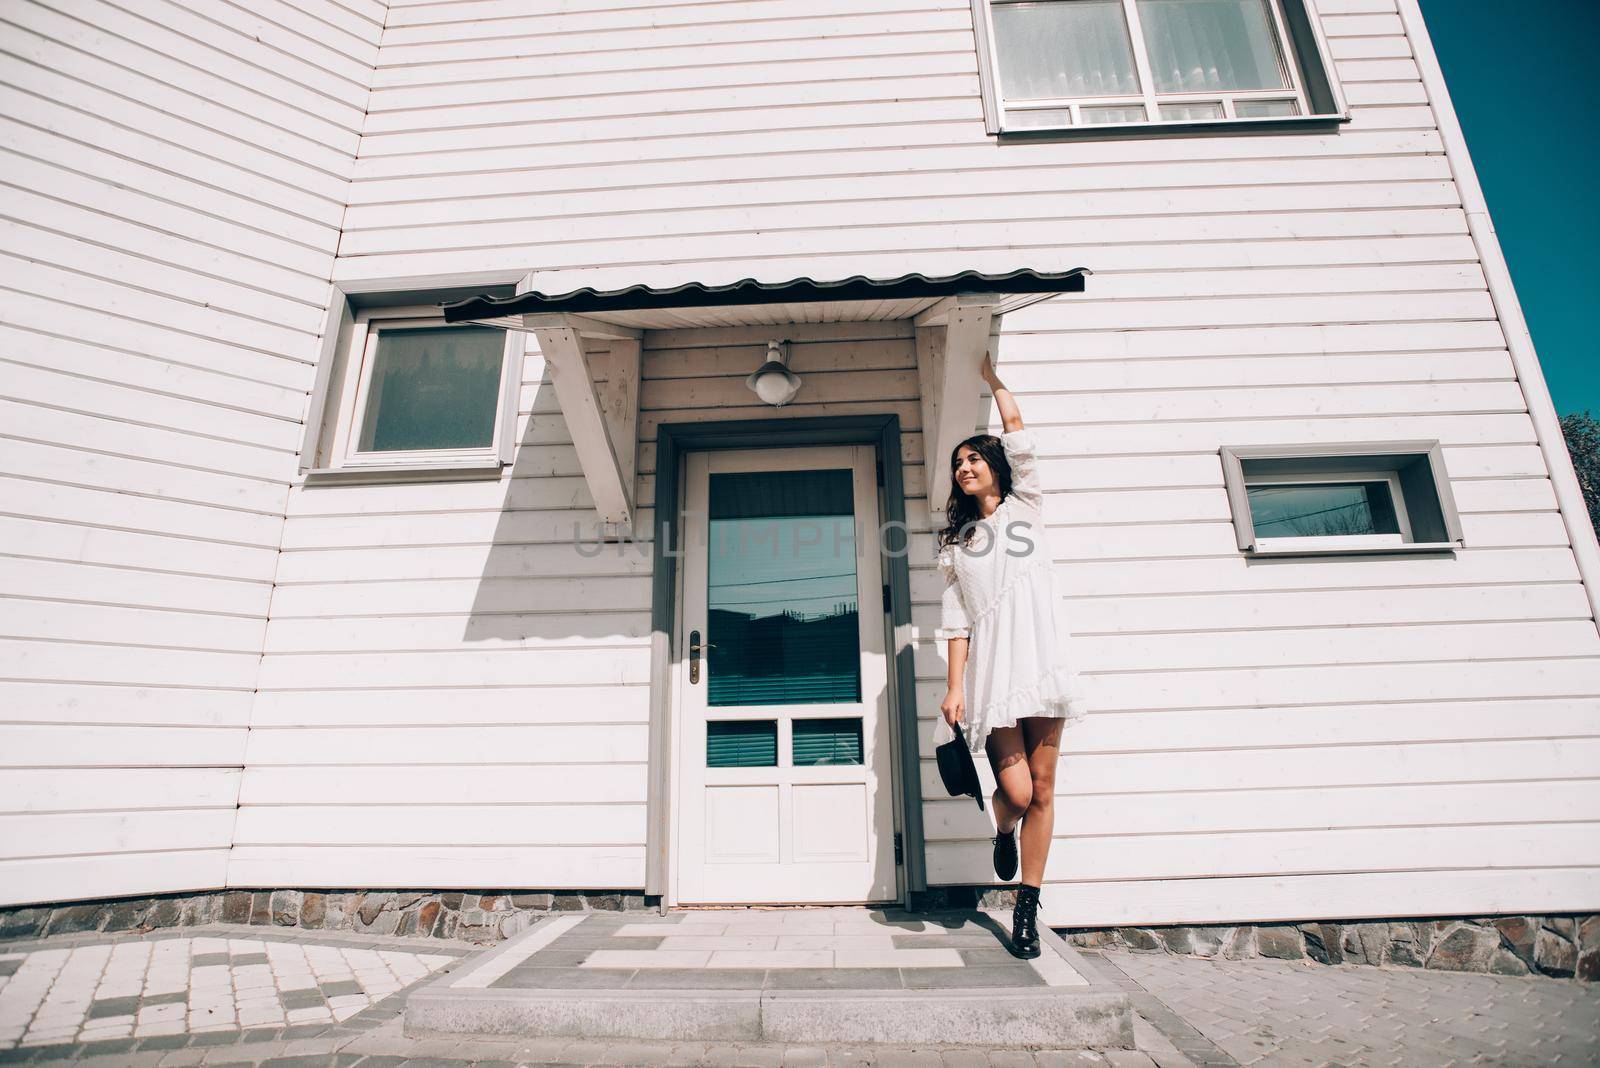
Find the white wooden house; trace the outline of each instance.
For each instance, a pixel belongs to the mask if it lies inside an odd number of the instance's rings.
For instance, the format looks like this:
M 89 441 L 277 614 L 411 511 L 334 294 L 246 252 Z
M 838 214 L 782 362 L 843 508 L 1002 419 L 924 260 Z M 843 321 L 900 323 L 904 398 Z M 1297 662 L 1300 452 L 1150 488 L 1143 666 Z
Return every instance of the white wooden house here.
M 976 371 L 987 347 L 1041 440 L 1058 585 L 1093 714 L 1066 734 L 1043 918 L 1073 926 L 1591 910 L 1600 907 L 1600 559 L 1540 369 L 1415 0 L 850 0 L 690 2 L 455 0 L 16 0 L 0 9 L 0 176 L 5 184 L 0 303 L 0 905 L 223 888 L 623 888 L 690 902 L 897 901 L 925 888 L 990 884 L 987 817 L 941 790 L 931 757 L 945 672 L 932 548 L 955 442 L 1000 424 Z M 782 566 L 683 550 L 746 519 L 827 516 L 859 545 L 793 544 Z M 778 407 L 746 385 L 771 351 L 785 355 L 801 389 Z M 1358 524 L 1313 529 L 1287 513 L 1337 510 Z

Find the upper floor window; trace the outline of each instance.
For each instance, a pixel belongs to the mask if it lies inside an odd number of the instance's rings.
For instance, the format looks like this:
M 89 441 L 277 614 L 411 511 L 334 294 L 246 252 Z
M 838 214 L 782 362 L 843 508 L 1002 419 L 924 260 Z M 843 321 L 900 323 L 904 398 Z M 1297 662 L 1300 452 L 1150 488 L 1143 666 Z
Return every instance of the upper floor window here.
M 1002 131 L 1148 126 L 1194 129 L 1203 125 L 1337 118 L 1343 110 L 1328 75 L 1322 45 L 1306 0 L 974 0 L 981 36 L 989 42 L 987 107 L 993 128 Z

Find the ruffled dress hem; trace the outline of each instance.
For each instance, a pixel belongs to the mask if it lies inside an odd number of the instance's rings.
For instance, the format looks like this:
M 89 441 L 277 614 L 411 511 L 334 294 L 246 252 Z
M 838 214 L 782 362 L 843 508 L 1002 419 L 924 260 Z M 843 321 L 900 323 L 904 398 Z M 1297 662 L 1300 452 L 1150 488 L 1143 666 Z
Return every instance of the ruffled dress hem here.
M 1059 664 L 1048 671 L 1032 685 L 1014 688 L 1005 696 L 976 711 L 969 709 L 964 722 L 969 725 L 982 725 L 982 731 L 970 731 L 968 735 L 969 748 L 975 753 L 983 751 L 988 732 L 998 727 L 1014 726 L 1022 719 L 1032 717 L 1062 718 L 1068 727 L 1085 719 L 1088 713 L 1085 702 L 1077 685 L 1077 674 L 1069 665 Z

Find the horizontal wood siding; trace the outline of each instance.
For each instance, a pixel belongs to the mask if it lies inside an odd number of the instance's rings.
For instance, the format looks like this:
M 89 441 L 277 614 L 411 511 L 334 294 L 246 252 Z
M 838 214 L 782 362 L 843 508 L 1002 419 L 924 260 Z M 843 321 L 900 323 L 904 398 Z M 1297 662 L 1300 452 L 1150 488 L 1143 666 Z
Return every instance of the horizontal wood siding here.
M 1317 0 L 1352 119 L 1335 132 L 996 145 L 984 132 L 969 0 L 698 0 L 652 5 L 586 0 L 533 14 L 517 0 L 263 1 L 216 21 L 164 0 L 160 17 L 102 0 L 32 0 L 7 6 L 0 126 L 11 207 L 1 225 L 1 396 L 1 703 L 0 882 L 6 902 L 216 885 L 639 888 L 646 868 L 651 581 L 647 541 L 622 554 L 580 548 L 596 513 L 542 356 L 529 348 L 519 397 L 516 464 L 498 480 L 296 486 L 296 452 L 329 297 L 328 281 L 537 271 L 542 289 L 1088 266 L 1089 288 L 1006 316 L 996 359 L 1040 437 L 1062 616 L 1093 714 L 1065 737 L 1043 913 L 1053 925 L 1087 925 L 1593 909 L 1600 878 L 1600 643 L 1418 68 L 1392 0 Z M 940 791 L 930 749 L 944 678 L 926 463 L 916 362 L 905 323 L 786 326 L 804 389 L 786 409 L 757 406 L 743 384 L 772 328 L 653 331 L 646 336 L 637 441 L 639 534 L 654 525 L 655 428 L 670 421 L 892 412 L 900 416 L 909 521 L 928 868 L 932 885 L 990 882 L 986 818 Z M 1235 548 L 1218 453 L 1220 446 L 1438 438 L 1468 543 L 1456 556 L 1245 561 Z
M 0 228 L 0 498 L 0 665 L 0 905 L 224 886 L 252 702 L 290 486 L 382 19 L 331 3 L 262 0 L 218 18 L 190 5 L 67 0 L 19 0 L 0 11 L 7 46 L 0 60 L 0 138 L 8 207 Z
M 1066 739 L 1044 909 L 1050 922 L 1070 925 L 1594 907 L 1600 798 L 1591 770 L 1599 741 L 1600 646 L 1410 45 L 1390 0 L 1319 0 L 1353 121 L 1334 133 L 997 145 L 984 135 L 968 0 L 670 3 L 639 11 L 601 0 L 534 15 L 510 0 L 392 4 L 336 272 L 343 278 L 536 268 L 543 288 L 1091 266 L 1089 289 L 1006 317 L 998 362 L 1041 439 L 1062 610 L 1095 713 Z M 262 710 L 306 726 L 334 714 L 366 728 L 346 756 L 389 805 L 418 790 L 415 841 L 437 859 L 436 785 L 373 763 L 421 759 L 463 790 L 462 828 L 481 826 L 484 797 L 540 808 L 602 799 L 636 814 L 644 778 L 582 779 L 571 793 L 500 770 L 572 717 L 506 694 L 592 684 L 602 671 L 629 700 L 584 712 L 605 727 L 584 749 L 639 760 L 643 708 L 645 570 L 562 556 L 556 516 L 588 517 L 589 499 L 544 386 L 533 395 L 516 477 L 500 485 L 416 487 L 293 495 L 279 602 L 289 614 L 268 630 L 268 695 Z M 1398 438 L 1440 439 L 1469 547 L 1454 557 L 1245 561 L 1233 545 L 1219 446 Z M 968 803 L 940 799 L 930 740 L 944 686 L 916 375 L 907 349 L 855 328 L 818 328 L 794 348 L 806 385 L 789 412 L 899 412 L 905 431 L 930 881 L 988 882 L 987 821 Z M 739 381 L 756 360 L 755 336 L 671 330 L 649 335 L 640 431 L 640 498 L 653 502 L 654 428 L 665 420 L 762 416 Z M 344 821 L 346 846 L 371 838 L 371 820 L 322 811 L 298 823 L 303 857 L 319 856 L 329 819 Z M 285 805 L 310 767 L 246 772 Z M 546 851 L 563 837 L 524 817 L 510 840 Z M 551 853 L 526 853 L 530 882 L 546 885 L 567 867 Z M 356 687 L 358 706 L 330 701 L 332 686 Z M 480 768 L 462 771 L 484 730 Z M 386 699 L 367 688 L 404 679 Z
M 517 462 L 500 481 L 293 490 L 244 778 L 231 878 L 243 884 L 271 876 L 309 885 L 642 888 L 647 824 L 651 530 L 654 513 L 654 430 L 660 423 L 766 415 L 741 381 L 766 350 L 750 331 L 686 330 L 652 334 L 642 362 L 638 540 L 595 551 L 596 516 L 545 361 L 530 338 L 520 399 Z M 798 417 L 898 407 L 907 421 L 910 459 L 920 462 L 914 352 L 907 324 L 795 327 L 792 365 L 808 385 L 783 416 Z M 608 380 L 607 355 L 598 348 L 593 360 L 597 383 Z

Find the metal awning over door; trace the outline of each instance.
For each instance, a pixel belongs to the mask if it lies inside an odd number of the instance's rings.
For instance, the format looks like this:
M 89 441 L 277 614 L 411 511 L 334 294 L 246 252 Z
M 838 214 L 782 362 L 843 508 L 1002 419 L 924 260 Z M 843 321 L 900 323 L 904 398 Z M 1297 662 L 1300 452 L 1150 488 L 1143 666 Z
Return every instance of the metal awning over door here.
M 1083 292 L 1087 268 L 1060 272 L 1015 271 L 1002 274 L 971 272 L 935 277 L 913 274 L 881 280 L 858 275 L 833 282 L 802 278 L 773 284 L 749 278 L 725 285 L 691 283 L 670 287 L 631 286 L 612 290 L 580 289 L 554 295 L 537 290 L 531 273 L 510 297 L 480 296 L 441 305 L 446 323 L 472 323 L 533 332 L 551 369 L 558 398 L 601 521 L 623 536 L 631 535 L 635 514 L 633 444 L 637 432 L 640 352 L 645 330 L 860 321 L 909 320 L 916 328 L 924 432 L 929 456 L 944 456 L 976 427 L 981 389 L 980 363 L 1004 314 L 1063 293 Z M 595 385 L 585 350 L 586 339 L 604 340 L 610 348 L 613 372 L 603 397 Z M 928 501 L 943 501 L 949 493 L 949 472 L 940 465 L 929 465 Z

